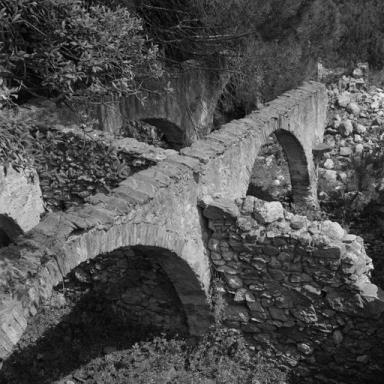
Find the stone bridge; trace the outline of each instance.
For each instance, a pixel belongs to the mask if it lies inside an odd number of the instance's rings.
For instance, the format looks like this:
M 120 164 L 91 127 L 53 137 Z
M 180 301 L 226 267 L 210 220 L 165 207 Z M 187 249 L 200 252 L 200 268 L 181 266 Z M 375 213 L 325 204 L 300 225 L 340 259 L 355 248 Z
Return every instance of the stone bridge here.
M 225 125 L 220 129 L 154 166 L 139 172 L 128 178 L 108 195 L 98 194 L 91 197 L 88 204 L 76 209 L 72 208 L 65 212 L 48 214 L 41 222 L 14 244 L 0 250 L 0 357 L 4 358 L 9 355 L 26 328 L 28 319 L 36 313 L 37 308 L 49 298 L 53 289 L 72 270 L 83 262 L 125 247 L 138 247 L 155 257 L 169 276 L 182 303 L 187 318 L 190 334 L 201 335 L 211 323 L 211 312 L 209 302 L 211 275 L 211 263 L 208 248 L 210 232 L 207 226 L 207 219 L 203 217 L 201 203 L 217 198 L 233 200 L 245 197 L 249 185 L 252 169 L 260 148 L 271 133 L 275 133 L 287 155 L 290 169 L 294 199 L 298 202 L 316 202 L 316 171 L 313 159 L 312 149 L 322 141 L 326 115 L 327 98 L 325 86 L 311 82 L 284 94 L 260 111 Z
M 119 132 L 121 127 L 133 120 L 140 120 L 150 124 L 160 129 L 171 148 L 178 149 L 189 145 L 198 139 L 205 137 L 210 131 L 213 124 L 213 117 L 218 100 L 227 81 L 227 76 L 216 78 L 210 73 L 199 68 L 197 64 L 192 60 L 183 63 L 182 68 L 163 80 L 145 85 L 146 90 L 141 100 L 134 96 L 122 98 L 118 101 L 107 102 L 99 106 L 97 113 L 100 124 L 103 130 L 113 133 Z

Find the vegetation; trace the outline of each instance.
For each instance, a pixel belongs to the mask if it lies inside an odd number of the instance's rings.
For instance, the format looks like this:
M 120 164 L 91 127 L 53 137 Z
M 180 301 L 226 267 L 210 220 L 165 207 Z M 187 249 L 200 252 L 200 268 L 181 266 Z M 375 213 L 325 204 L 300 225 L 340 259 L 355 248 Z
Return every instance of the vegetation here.
M 333 0 L 337 4 L 339 15 L 339 39 L 335 50 L 333 60 L 343 64 L 350 62 L 367 61 L 373 68 L 382 68 L 384 64 L 384 3 L 379 0 L 367 0 L 363 1 L 357 0 Z
M 230 80 L 221 104 L 222 110 L 241 115 L 254 108 L 259 100 L 269 100 L 314 74 L 316 61 L 320 58 L 330 64 L 346 64 L 366 59 L 374 66 L 384 65 L 384 4 L 378 0 L 361 1 L 357 0 L 225 0 L 102 0 L 0 0 L 0 37 L 1 43 L 0 69 L 11 81 L 13 93 L 18 86 L 23 93 L 53 96 L 66 99 L 78 97 L 97 99 L 110 94 L 140 94 L 145 80 L 161 78 L 164 68 L 170 68 L 186 61 L 212 71 L 215 75 L 230 74 Z
M 286 375 L 281 371 L 265 361 L 259 356 L 251 356 L 245 344 L 244 340 L 237 331 L 218 329 L 204 337 L 197 345 L 192 346 L 181 340 L 168 340 L 162 337 L 156 337 L 153 341 L 136 344 L 129 350 L 111 354 L 101 362 L 96 359 L 89 368 L 100 383 L 131 384 L 176 384 L 180 383 L 187 384 L 280 384 L 286 383 Z M 94 371 L 101 367 L 101 372 Z
M 231 78 L 222 101 L 223 110 L 244 114 L 254 108 L 258 100 L 269 100 L 284 91 L 296 85 L 313 72 L 315 60 L 315 49 L 319 49 L 319 43 L 324 44 L 323 33 L 332 34 L 332 10 L 327 1 L 273 0 L 230 0 L 226 1 L 190 0 L 143 0 L 137 8 L 140 15 L 145 20 L 145 28 L 160 46 L 164 62 L 171 63 L 193 59 L 199 61 L 203 67 L 218 73 L 229 73 Z
M 5 172 L 7 172 L 7 168 L 12 165 L 15 170 L 26 169 L 31 165 L 31 158 L 28 154 L 28 148 L 30 148 L 31 142 L 31 138 L 28 125 L 22 122 L 11 119 L 0 117 L 0 163 L 4 168 Z
M 143 79 L 160 77 L 162 72 L 161 66 L 157 58 L 157 47 L 142 32 L 142 24 L 140 19 L 131 15 L 126 8 L 118 7 L 113 10 L 103 5 L 88 6 L 83 0 L 0 0 L 0 37 L 2 53 L 0 57 L 0 65 L 3 69 L 1 75 L 6 76 L 23 91 L 35 95 L 45 95 L 66 98 L 85 97 L 89 99 L 99 98 L 107 94 L 134 94 L 139 93 Z

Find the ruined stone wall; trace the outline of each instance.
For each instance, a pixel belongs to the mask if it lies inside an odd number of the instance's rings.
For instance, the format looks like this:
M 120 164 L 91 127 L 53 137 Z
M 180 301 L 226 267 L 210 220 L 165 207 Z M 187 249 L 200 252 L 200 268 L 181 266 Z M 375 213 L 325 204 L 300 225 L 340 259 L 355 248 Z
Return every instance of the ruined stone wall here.
M 222 282 L 218 286 L 226 302 L 223 309 L 223 319 L 227 325 L 241 329 L 256 349 L 267 350 L 291 368 L 301 362 L 296 374 L 300 376 L 306 376 L 307 383 L 329 382 L 330 378 L 347 379 L 351 382 L 366 382 L 384 374 L 384 367 L 381 363 L 383 334 L 381 329 L 383 321 L 380 315 L 384 310 L 384 303 L 379 296 L 378 287 L 370 283 L 369 276 L 372 264 L 365 252 L 362 239 L 346 233 L 339 224 L 328 221 L 311 223 L 306 217 L 292 214 L 284 210 L 279 202 L 266 202 L 249 196 L 234 203 L 228 200 L 219 199 L 208 201 L 203 213 L 209 221 L 209 227 L 212 231 L 209 243 L 210 255 L 215 270 Z
M 99 192 L 108 193 L 110 189 L 117 187 L 120 182 L 136 172 L 147 168 L 166 158 L 170 154 L 176 153 L 170 150 L 165 150 L 141 143 L 133 139 L 113 139 L 107 135 L 101 135 L 94 131 L 83 131 L 79 129 L 62 127 L 58 129 L 35 127 L 30 130 L 35 141 L 33 154 L 36 168 L 40 178 L 40 183 L 43 194 L 44 201 L 48 210 L 62 210 L 83 203 L 91 196 Z
M 169 279 L 155 259 L 151 259 L 142 251 L 128 247 L 106 255 L 101 255 L 89 262 L 83 264 L 73 270 L 65 280 L 65 289 L 62 294 L 76 300 L 86 295 L 92 298 L 94 307 L 105 308 L 127 325 L 127 327 L 131 326 L 161 330 L 175 333 L 176 332 L 187 333 L 187 324 L 181 303 Z M 60 285 L 57 290 L 62 290 Z
M 127 97 L 117 100 L 109 100 L 97 107 L 97 114 L 101 129 L 114 134 L 119 134 L 123 128 L 133 120 L 142 120 L 159 128 L 164 134 L 171 147 L 179 149 L 189 145 L 198 139 L 205 137 L 212 129 L 214 112 L 219 98 L 228 79 L 227 75 L 217 78 L 205 70 L 201 70 L 195 62 L 190 61 L 183 64 L 181 68 L 159 81 L 144 85 L 148 92 L 142 95 Z
M 96 299 L 99 304 L 108 305 L 115 316 L 122 318 L 128 324 L 132 324 L 175 332 L 187 332 L 185 315 L 183 313 L 182 305 L 169 279 L 157 262 L 146 257 L 145 253 L 131 248 L 127 248 L 115 251 L 111 254 L 99 256 L 93 260 L 74 269 L 68 277 L 66 285 L 68 288 L 68 281 L 77 286 L 79 285 Z

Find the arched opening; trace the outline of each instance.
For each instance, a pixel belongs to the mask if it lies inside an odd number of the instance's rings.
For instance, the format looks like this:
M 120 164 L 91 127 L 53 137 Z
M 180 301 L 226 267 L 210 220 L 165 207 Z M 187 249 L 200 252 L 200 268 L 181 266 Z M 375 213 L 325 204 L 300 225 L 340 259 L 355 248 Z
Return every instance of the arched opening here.
M 299 204 L 305 201 L 311 194 L 311 184 L 306 156 L 303 147 L 294 135 L 287 131 L 280 129 L 275 132 L 277 139 L 284 151 L 288 162 L 290 177 L 292 188 L 292 197 L 294 202 Z
M 161 131 L 164 136 L 164 139 L 171 149 L 179 150 L 186 145 L 185 140 L 185 136 L 184 132 L 180 128 L 180 127 L 173 123 L 168 120 L 159 118 L 146 118 L 141 120 L 157 128 Z
M 25 384 L 47 382 L 52 382 L 79 370 L 85 364 L 105 364 L 106 355 L 116 354 L 130 347 L 136 342 L 150 340 L 154 336 L 164 333 L 168 336 L 196 334 L 196 324 L 203 328 L 209 326 L 203 314 L 198 309 L 200 294 L 195 290 L 199 287 L 191 268 L 174 253 L 162 247 L 137 246 L 123 247 L 109 253 L 100 255 L 79 265 L 68 274 L 62 283 L 55 288 L 49 305 L 40 308 L 20 340 L 16 352 L 7 359 L 0 374 L 7 378 L 9 383 Z
M 269 136 L 268 141 L 262 146 L 260 150 L 252 171 L 251 181 L 246 195 L 251 195 L 267 201 L 278 200 L 284 202 L 293 202 L 299 204 L 304 203 L 311 193 L 311 188 L 307 160 L 301 144 L 293 134 L 285 130 L 279 129 Z
M 122 136 L 135 138 L 136 140 L 165 149 L 173 149 L 178 150 L 186 146 L 186 140 L 185 133 L 180 128 L 180 127 L 166 119 L 156 118 L 144 118 L 139 120 L 129 120 L 124 123 L 121 129 Z
M 22 229 L 19 226 L 15 221 L 6 215 L 1 215 L 0 213 L 0 247 L 8 246 L 10 243 L 14 241 L 17 237 L 18 236 L 23 233 Z
M 257 158 L 255 160 L 252 171 L 251 178 L 248 188 L 247 195 L 250 195 L 266 201 L 273 201 L 290 202 L 292 199 L 292 188 L 288 163 L 285 152 L 274 134 L 271 134 L 268 138 L 267 142 L 260 148 Z

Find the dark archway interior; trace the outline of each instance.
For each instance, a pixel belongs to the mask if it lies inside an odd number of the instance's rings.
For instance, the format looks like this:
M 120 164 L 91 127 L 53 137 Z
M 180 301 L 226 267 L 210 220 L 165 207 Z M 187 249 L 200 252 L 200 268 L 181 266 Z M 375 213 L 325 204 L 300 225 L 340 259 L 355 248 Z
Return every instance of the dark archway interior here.
M 124 350 L 130 347 L 136 342 L 148 340 L 165 331 L 169 336 L 189 334 L 186 315 L 179 297 L 171 280 L 161 265 L 157 261 L 164 257 L 167 264 L 177 256 L 166 250 L 152 247 L 126 247 L 98 257 L 75 268 L 55 290 L 49 303 L 41 307 L 35 317 L 29 323 L 27 329 L 14 352 L 5 362 L 0 374 L 0 382 L 11 384 L 33 384 L 52 383 L 74 372 L 81 376 L 81 367 L 95 359 L 102 359 L 111 352 Z M 188 290 L 188 280 L 185 284 Z
M 288 162 L 290 176 L 292 187 L 292 195 L 294 203 L 302 203 L 310 193 L 311 186 L 310 183 L 310 177 L 308 171 L 308 165 L 304 150 L 301 144 L 293 134 L 287 131 L 280 129 L 275 132 L 276 137 L 284 151 Z
M 267 143 L 262 146 L 253 168 L 251 179 L 247 194 L 267 201 L 278 200 L 285 202 L 291 202 L 300 203 L 307 197 L 310 192 L 310 181 L 306 157 L 303 149 L 300 143 L 291 132 L 283 130 L 276 130 L 269 138 Z
M 175 124 L 165 119 L 155 118 L 146 118 L 141 120 L 145 122 L 160 129 L 160 131 L 164 134 L 165 140 L 169 145 L 171 149 L 179 150 L 186 146 L 186 141 L 185 135 L 181 128 Z
M 22 229 L 19 226 L 14 220 L 9 217 L 5 215 L 0 215 L 0 247 L 8 246 L 8 245 L 16 239 L 19 235 L 23 233 Z
M 267 142 L 260 149 L 258 156 L 255 161 L 252 172 L 250 183 L 248 188 L 247 195 L 253 196 L 266 201 L 278 201 L 287 202 L 291 200 L 291 183 L 288 165 L 284 150 L 283 149 L 277 140 L 276 136 L 272 134 L 269 137 Z

